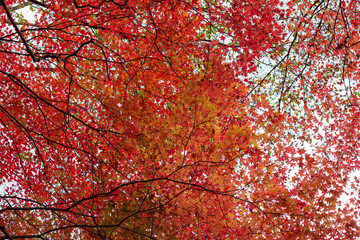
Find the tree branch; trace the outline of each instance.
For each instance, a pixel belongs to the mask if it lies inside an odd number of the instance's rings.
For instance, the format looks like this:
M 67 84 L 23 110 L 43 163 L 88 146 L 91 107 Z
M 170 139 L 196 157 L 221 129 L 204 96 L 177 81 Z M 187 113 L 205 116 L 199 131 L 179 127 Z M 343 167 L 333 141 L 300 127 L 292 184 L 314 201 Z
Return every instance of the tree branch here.
M 35 0 L 28 0 L 30 3 L 41 6 L 42 7 L 47 8 L 46 4 L 42 2 Z
M 4 226 L 0 226 L 0 229 L 8 239 L 13 240 L 13 238 L 9 235 L 5 229 L 5 227 Z
M 26 48 L 26 50 L 30 55 L 33 61 L 35 62 L 39 61 L 38 60 L 35 56 L 27 42 L 27 41 L 17 26 L 13 18 L 12 17 L 9 9 L 5 2 L 5 0 L 0 0 L 7 15 L 11 23 L 20 37 Z

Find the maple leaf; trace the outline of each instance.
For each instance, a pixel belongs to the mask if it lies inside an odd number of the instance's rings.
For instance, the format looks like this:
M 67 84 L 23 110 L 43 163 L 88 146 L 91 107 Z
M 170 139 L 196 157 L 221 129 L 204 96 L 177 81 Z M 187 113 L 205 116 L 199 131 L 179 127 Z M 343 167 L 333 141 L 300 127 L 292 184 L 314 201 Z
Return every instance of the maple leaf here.
M 349 179 L 359 168 L 359 88 L 358 51 L 360 15 L 355 2 L 297 1 L 280 2 L 276 0 L 191 1 L 73 1 L 61 0 L 39 1 L 1 0 L 0 101 L 0 178 L 2 182 L 0 194 L 0 239 L 20 238 L 77 239 L 264 239 L 353 239 L 358 237 L 358 199 L 353 195 L 349 200 L 353 206 L 343 207 L 340 197 L 347 189 L 358 190 L 358 184 Z M 22 11 L 24 7 L 36 14 L 35 20 L 28 21 Z

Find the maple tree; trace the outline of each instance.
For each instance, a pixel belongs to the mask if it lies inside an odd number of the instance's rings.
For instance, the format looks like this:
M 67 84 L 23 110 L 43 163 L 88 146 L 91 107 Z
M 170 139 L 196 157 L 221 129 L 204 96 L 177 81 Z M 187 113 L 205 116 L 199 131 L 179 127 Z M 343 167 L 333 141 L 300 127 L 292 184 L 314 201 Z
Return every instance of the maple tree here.
M 2 189 L 0 195 L 0 239 L 353 239 L 360 236 L 358 221 L 359 217 L 358 178 L 352 176 L 359 168 L 359 82 L 359 1 L 335 1 L 221 0 L 157 0 L 45 0 L 1 0 L 0 73 L 0 176 Z M 37 17 L 30 21 L 19 11 L 28 7 Z M 345 204 L 340 198 L 346 193 L 351 195 Z

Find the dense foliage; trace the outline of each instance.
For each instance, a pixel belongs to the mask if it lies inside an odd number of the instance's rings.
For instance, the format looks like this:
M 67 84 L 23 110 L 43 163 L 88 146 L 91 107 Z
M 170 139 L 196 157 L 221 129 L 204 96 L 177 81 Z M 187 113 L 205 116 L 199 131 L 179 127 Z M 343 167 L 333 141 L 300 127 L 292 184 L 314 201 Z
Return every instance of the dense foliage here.
M 358 181 L 356 174 L 359 169 L 360 101 L 359 41 L 360 3 L 356 0 L 301 0 L 295 1 L 261 0 L 33 0 L 1 0 L 0 64 L 0 206 L 0 239 L 297 239 L 354 239 L 360 235 L 358 224 L 359 214 Z

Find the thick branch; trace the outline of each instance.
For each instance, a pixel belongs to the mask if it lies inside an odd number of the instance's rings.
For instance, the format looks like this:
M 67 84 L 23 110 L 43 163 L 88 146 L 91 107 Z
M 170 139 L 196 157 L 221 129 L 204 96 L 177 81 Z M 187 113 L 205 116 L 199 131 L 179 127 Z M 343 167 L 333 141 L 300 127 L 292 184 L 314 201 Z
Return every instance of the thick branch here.
M 13 238 L 9 235 L 5 229 L 5 227 L 4 226 L 0 226 L 0 229 L 8 239 L 12 240 Z

